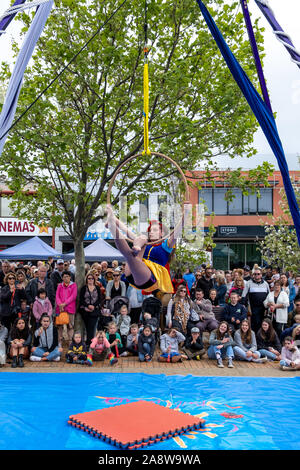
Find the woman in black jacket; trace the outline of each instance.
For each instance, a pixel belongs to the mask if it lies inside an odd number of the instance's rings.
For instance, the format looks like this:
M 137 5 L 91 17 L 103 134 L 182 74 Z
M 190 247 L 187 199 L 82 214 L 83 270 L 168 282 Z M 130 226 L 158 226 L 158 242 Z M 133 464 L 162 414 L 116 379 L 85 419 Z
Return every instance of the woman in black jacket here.
M 80 291 L 79 306 L 79 310 L 85 325 L 87 335 L 86 344 L 89 349 L 89 347 L 91 342 L 95 335 L 98 321 L 104 301 L 104 296 L 101 291 L 100 287 L 96 285 L 95 278 L 92 273 L 88 272 L 86 276 L 86 284 L 82 287 Z
M 256 335 L 257 345 L 257 349 L 260 353 L 262 357 L 266 357 L 270 360 L 280 360 L 281 344 L 278 337 L 276 332 L 273 327 L 272 322 L 269 318 L 265 318 L 262 322 L 261 328 L 259 330 Z
M 20 306 L 21 299 L 26 299 L 25 289 L 16 284 L 16 275 L 12 272 L 10 272 L 5 275 L 4 282 L 4 286 L 1 290 L 1 300 L 0 313 L 2 324 L 7 328 L 9 332 L 14 321 L 16 317 L 16 311 Z

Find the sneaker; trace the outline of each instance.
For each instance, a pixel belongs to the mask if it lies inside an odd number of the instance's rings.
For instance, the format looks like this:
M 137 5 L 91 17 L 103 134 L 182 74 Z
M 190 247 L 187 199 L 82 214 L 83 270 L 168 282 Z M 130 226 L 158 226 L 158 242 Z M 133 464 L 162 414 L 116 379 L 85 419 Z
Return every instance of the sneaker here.
M 230 360 L 229 358 L 228 363 L 228 368 L 234 368 L 234 366 L 231 358 Z
M 120 353 L 120 357 L 127 357 L 129 353 L 127 352 L 129 351 L 124 351 L 121 355 Z
M 286 371 L 290 370 L 288 371 L 296 370 L 294 368 L 287 366 L 281 366 L 281 369 Z
M 30 361 L 34 362 L 38 362 L 41 361 L 41 357 L 36 356 L 32 355 L 31 357 L 30 355 Z
M 220 358 L 218 359 L 217 360 L 217 366 L 220 368 L 224 368 L 224 366 L 222 362 L 222 359 Z
M 59 356 L 54 359 L 53 360 L 53 361 L 58 362 L 60 361 L 60 356 Z
M 263 357 L 259 359 L 258 360 L 259 363 L 263 363 L 268 362 L 268 358 L 267 357 Z

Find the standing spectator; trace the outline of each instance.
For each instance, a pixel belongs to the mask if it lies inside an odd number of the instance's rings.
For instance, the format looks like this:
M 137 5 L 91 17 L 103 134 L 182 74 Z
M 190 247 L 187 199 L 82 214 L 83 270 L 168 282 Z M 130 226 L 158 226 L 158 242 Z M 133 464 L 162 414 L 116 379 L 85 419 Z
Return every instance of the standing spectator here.
M 291 327 L 292 326 L 296 323 L 300 323 L 300 300 L 299 296 L 298 299 L 296 296 L 294 303 L 294 309 L 289 313 L 288 314 L 288 320 L 287 327 Z
M 233 280 L 232 275 L 230 271 L 225 271 L 225 276 L 227 292 L 228 294 L 230 290 L 233 285 Z
M 268 310 L 270 316 L 274 324 L 277 334 L 280 336 L 282 332 L 285 328 L 287 323 L 288 317 L 288 310 L 289 300 L 287 292 L 282 288 L 281 281 L 278 280 L 274 282 L 274 290 L 270 292 L 264 301 L 264 305 Z
M 26 277 L 25 271 L 22 269 L 18 269 L 16 272 L 16 284 L 19 288 L 23 288 L 25 290 L 28 284 L 28 280 Z
M 266 357 L 270 360 L 280 360 L 281 345 L 278 337 L 273 327 L 271 319 L 265 318 L 262 323 L 261 327 L 257 333 L 256 337 L 257 343 L 257 347 L 261 357 Z
M 252 328 L 256 333 L 261 325 L 265 310 L 264 301 L 269 293 L 270 291 L 268 283 L 262 279 L 262 272 L 261 268 L 255 268 L 253 274 L 253 279 L 247 282 L 243 290 L 241 304 L 242 302 L 245 306 L 249 305 L 251 312 L 251 322 Z
M 52 318 L 53 308 L 51 303 L 47 296 L 46 290 L 43 288 L 38 289 L 38 294 L 33 304 L 32 311 L 33 315 L 35 319 L 35 326 L 34 330 L 40 326 L 40 319 L 43 313 L 47 313 L 48 314 L 50 318 Z
M 94 337 L 95 337 L 97 325 L 105 299 L 100 287 L 96 285 L 95 278 L 91 271 L 87 275 L 85 285 L 81 288 L 79 296 L 79 311 L 81 315 L 85 325 L 87 337 L 86 342 L 88 350 L 91 342 Z
M 11 266 L 8 260 L 3 260 L 2 263 L 2 268 L 0 272 L 0 287 L 4 287 L 5 283 L 4 284 L 4 279 L 7 273 L 11 271 Z
M 237 359 L 241 360 L 257 362 L 261 363 L 267 361 L 267 357 L 261 358 L 260 354 L 257 350 L 257 345 L 255 333 L 251 330 L 249 321 L 247 319 L 242 321 L 240 327 L 234 334 L 234 341 L 235 345 L 233 348 L 234 354 Z
M 24 289 L 16 287 L 16 276 L 14 272 L 10 272 L 5 275 L 4 282 L 4 287 L 1 288 L 1 320 L 3 325 L 7 328 L 9 333 L 13 322 L 17 315 L 17 311 L 20 307 L 21 299 L 25 298 L 25 293 Z
M 118 271 L 114 271 L 113 274 L 113 280 L 109 281 L 108 282 L 106 288 L 106 300 L 110 300 L 118 296 L 120 296 L 124 297 L 126 294 L 126 286 L 124 282 L 120 280 L 120 272 Z
M 67 312 L 69 317 L 69 323 L 66 325 L 68 333 L 69 341 L 72 341 L 73 336 L 74 332 L 74 325 L 76 309 L 77 289 L 77 284 L 71 281 L 71 273 L 68 271 L 64 271 L 62 275 L 62 283 L 58 285 L 56 293 L 56 314 L 58 315 L 62 312 Z M 64 325 L 58 325 L 58 335 L 59 343 L 61 344 L 63 333 L 63 329 Z
M 295 277 L 294 285 L 295 291 L 295 296 L 294 303 L 299 297 L 300 299 L 300 276 L 298 273 Z
M 244 288 L 246 283 L 242 277 L 236 277 L 233 283 L 233 285 L 229 291 L 229 300 L 230 298 L 231 292 L 235 291 L 238 295 L 239 301 L 241 300 Z
M 213 307 L 215 307 L 219 306 L 219 302 L 217 296 L 217 290 L 214 288 L 209 291 L 209 299 L 212 304 Z
M 195 276 L 195 280 L 193 284 L 191 289 L 190 290 L 190 296 L 191 300 L 193 300 L 195 299 L 195 295 L 197 283 L 198 281 L 201 277 L 201 271 L 197 270 Z
M 63 259 L 58 259 L 56 265 L 56 269 L 54 270 L 53 271 L 50 276 L 50 280 L 51 280 L 53 285 L 54 291 L 56 294 L 57 287 L 62 281 L 62 274 L 64 271 L 64 263 Z
M 249 266 L 247 265 L 245 265 L 243 269 L 244 272 L 243 277 L 245 282 L 249 282 L 247 281 L 251 280 L 251 270 Z
M 0 321 L 0 367 L 4 367 L 3 366 L 6 362 L 6 341 L 8 337 L 8 331 L 6 327 L 1 323 L 1 318 Z
M 218 303 L 221 307 L 225 306 L 226 302 L 225 303 L 225 298 L 227 291 L 226 280 L 224 276 L 220 274 L 219 273 L 216 277 L 216 283 L 215 288 L 217 292 L 217 297 Z
M 58 344 L 58 333 L 57 329 L 54 325 L 50 318 L 48 314 L 43 314 L 41 318 L 41 326 L 35 331 L 34 338 L 33 346 L 31 352 L 30 361 L 59 361 L 63 350 Z
M 247 318 L 247 311 L 244 305 L 239 302 L 239 297 L 237 292 L 233 289 L 230 296 L 230 302 L 226 304 L 222 313 L 222 316 L 229 325 L 230 330 L 231 329 L 233 333 L 239 328 L 242 321 Z
M 131 318 L 131 322 L 134 323 L 139 323 L 139 320 L 142 309 L 142 304 L 145 297 L 142 293 L 142 290 L 136 288 L 129 284 L 128 288 L 127 286 L 126 296 L 129 300 L 130 310 L 129 314 Z
M 177 291 L 180 285 L 186 288 L 189 295 L 189 290 L 187 284 L 188 283 L 184 280 L 181 272 L 177 272 L 174 274 L 174 278 L 172 279 L 172 283 L 174 290 L 174 292 L 178 292 Z
M 17 318 L 14 323 L 12 327 L 7 341 L 9 353 L 13 360 L 11 368 L 22 367 L 23 369 L 24 365 L 23 359 L 27 359 L 29 356 L 32 337 L 31 336 L 28 324 L 21 318 Z
M 191 291 L 191 289 L 196 279 L 194 274 L 190 268 L 188 268 L 186 273 L 183 276 L 183 278 L 187 283 L 189 291 Z
M 198 280 L 197 284 L 197 288 L 199 288 L 203 290 L 204 294 L 204 298 L 207 299 L 209 298 L 209 291 L 213 288 L 215 287 L 215 281 L 212 277 L 213 273 L 213 269 L 211 267 L 207 267 L 206 266 L 204 275 Z
M 46 278 L 47 274 L 47 269 L 43 264 L 38 267 L 38 276 L 30 281 L 25 290 L 28 301 L 32 309 L 36 296 L 37 297 L 39 289 L 44 288 L 46 291 L 47 296 L 51 303 L 53 308 L 55 304 L 55 292 L 52 281 Z

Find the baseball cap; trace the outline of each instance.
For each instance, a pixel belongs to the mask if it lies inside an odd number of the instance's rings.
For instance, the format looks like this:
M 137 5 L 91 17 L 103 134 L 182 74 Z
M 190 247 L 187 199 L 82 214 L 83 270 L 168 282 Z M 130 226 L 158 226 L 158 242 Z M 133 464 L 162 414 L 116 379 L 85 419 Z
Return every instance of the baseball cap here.
M 191 333 L 199 333 L 200 332 L 199 328 L 195 327 L 194 326 L 191 330 Z
M 58 259 L 57 262 L 57 264 L 64 264 L 64 260 L 62 259 Z
M 242 268 L 246 271 L 249 271 L 250 273 L 251 269 L 248 265 L 246 265 Z

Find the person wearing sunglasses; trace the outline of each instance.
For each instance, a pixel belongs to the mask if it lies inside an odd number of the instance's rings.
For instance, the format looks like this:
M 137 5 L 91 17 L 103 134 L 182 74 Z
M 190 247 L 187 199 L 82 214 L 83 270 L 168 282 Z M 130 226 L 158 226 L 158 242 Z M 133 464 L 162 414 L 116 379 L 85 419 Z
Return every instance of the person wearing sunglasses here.
M 113 299 L 115 297 L 120 296 L 124 297 L 126 294 L 126 285 L 120 278 L 120 272 L 118 271 L 114 271 L 113 274 L 113 280 L 108 281 L 106 288 L 106 299 L 109 300 Z
M 243 289 L 241 303 L 245 305 L 250 307 L 251 313 L 251 328 L 256 334 L 261 325 L 265 312 L 265 307 L 264 302 L 268 295 L 270 291 L 269 285 L 262 277 L 262 268 L 256 267 L 253 271 L 253 278 L 245 284 L 244 291 Z
M 4 281 L 4 286 L 1 290 L 1 320 L 3 325 L 7 328 L 9 334 L 12 324 L 16 317 L 15 311 L 20 308 L 21 299 L 26 298 L 25 290 L 23 288 L 19 289 L 16 286 L 17 281 L 15 273 L 10 272 L 5 275 Z

